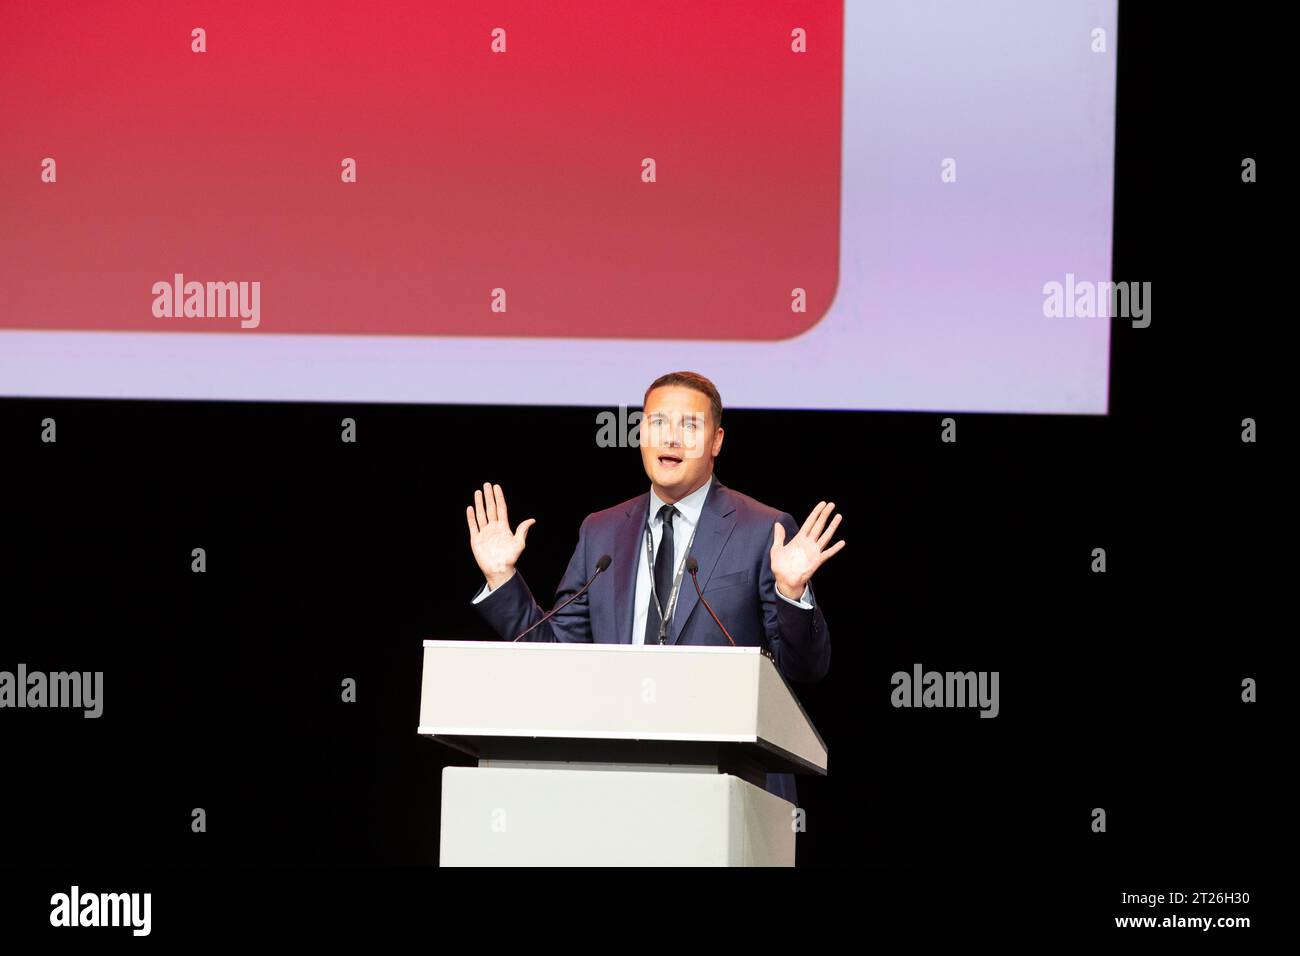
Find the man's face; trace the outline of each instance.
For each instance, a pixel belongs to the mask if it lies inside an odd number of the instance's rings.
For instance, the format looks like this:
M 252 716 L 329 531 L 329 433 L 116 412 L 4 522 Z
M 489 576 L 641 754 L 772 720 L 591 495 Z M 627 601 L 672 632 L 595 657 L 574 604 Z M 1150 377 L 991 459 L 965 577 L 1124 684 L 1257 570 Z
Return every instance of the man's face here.
M 666 501 L 675 502 L 701 487 L 713 471 L 713 459 L 720 451 L 724 432 L 712 420 L 710 400 L 703 392 L 682 386 L 662 386 L 651 391 L 647 397 L 640 432 L 643 465 L 657 492 Z

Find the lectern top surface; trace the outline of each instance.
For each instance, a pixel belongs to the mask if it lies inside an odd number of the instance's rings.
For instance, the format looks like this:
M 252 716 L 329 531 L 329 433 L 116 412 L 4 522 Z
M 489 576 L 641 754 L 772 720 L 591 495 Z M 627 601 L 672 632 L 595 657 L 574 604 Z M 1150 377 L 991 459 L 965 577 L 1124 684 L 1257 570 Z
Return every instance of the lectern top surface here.
M 656 653 L 709 653 L 760 654 L 762 649 L 756 646 L 668 645 L 647 647 L 642 644 L 537 642 L 489 640 L 475 641 L 429 639 L 422 642 L 424 647 L 502 648 L 508 647 L 538 650 L 574 649 L 584 651 L 614 651 L 618 652 L 639 651 L 652 651 Z

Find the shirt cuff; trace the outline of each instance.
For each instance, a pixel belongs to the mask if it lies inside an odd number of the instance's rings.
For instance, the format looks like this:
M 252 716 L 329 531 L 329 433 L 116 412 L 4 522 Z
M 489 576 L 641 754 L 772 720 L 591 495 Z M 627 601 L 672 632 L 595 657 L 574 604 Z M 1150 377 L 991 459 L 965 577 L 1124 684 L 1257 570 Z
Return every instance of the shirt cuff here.
M 472 604 L 478 604 L 497 589 L 493 589 L 490 585 L 485 582 L 484 586 L 476 596 L 472 599 Z M 507 579 L 503 584 L 508 582 L 511 579 Z M 513 578 L 513 572 L 511 576 Z
M 812 609 L 810 586 L 806 584 L 805 589 L 799 601 L 792 600 L 781 593 L 779 589 L 775 589 L 778 597 L 795 606 L 805 609 Z

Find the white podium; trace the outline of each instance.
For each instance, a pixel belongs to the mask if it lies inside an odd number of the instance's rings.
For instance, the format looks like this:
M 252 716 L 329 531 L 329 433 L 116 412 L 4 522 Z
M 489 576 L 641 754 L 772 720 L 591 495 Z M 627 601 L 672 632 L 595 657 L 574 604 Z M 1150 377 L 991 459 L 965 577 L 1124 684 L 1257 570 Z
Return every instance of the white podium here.
M 795 858 L 795 806 L 763 789 L 767 772 L 826 774 L 827 748 L 771 659 L 755 648 L 430 640 L 425 642 L 419 732 L 476 759 L 477 766 L 444 768 L 442 782 L 440 865 L 728 865 L 793 866 Z

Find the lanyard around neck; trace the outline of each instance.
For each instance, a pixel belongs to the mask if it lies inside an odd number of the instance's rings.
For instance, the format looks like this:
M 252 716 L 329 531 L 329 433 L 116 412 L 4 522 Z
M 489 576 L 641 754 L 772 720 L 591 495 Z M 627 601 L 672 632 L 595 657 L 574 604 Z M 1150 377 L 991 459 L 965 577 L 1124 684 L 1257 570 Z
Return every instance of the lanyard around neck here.
M 655 583 L 655 568 L 654 549 L 650 524 L 647 519 L 645 531 L 652 597 L 656 607 L 660 614 L 659 639 L 660 644 L 666 643 L 666 635 L 669 621 L 676 605 L 685 564 L 684 555 L 688 555 L 699 524 L 697 520 L 688 540 L 686 550 L 677 570 L 668 603 L 666 613 L 658 598 Z

